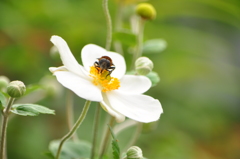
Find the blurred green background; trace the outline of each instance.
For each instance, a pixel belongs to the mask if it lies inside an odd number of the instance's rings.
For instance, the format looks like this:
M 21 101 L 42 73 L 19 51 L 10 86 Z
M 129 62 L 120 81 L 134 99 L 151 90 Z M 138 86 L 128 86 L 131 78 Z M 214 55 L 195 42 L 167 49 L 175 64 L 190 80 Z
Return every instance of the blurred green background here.
M 146 93 L 160 100 L 164 111 L 154 130 L 141 134 L 136 144 L 142 148 L 144 156 L 150 159 L 240 159 L 240 153 L 240 63 L 240 0 L 153 0 L 149 1 L 157 10 L 157 18 L 153 21 L 147 23 L 145 27 L 145 40 L 161 38 L 167 41 L 167 48 L 159 54 L 146 54 L 154 63 L 154 71 L 158 72 L 161 82 Z M 4 75 L 13 80 L 21 80 L 27 85 L 43 82 L 43 76 L 46 85 L 53 85 L 49 67 L 62 65 L 60 59 L 51 57 L 49 52 L 52 45 L 49 40 L 52 35 L 59 35 L 66 40 L 77 60 L 81 62 L 80 56 L 81 48 L 88 43 L 92 43 L 105 47 L 106 27 L 101 0 L 20 0 L 0 0 L 0 75 Z M 41 115 L 37 117 L 27 117 L 13 116 L 9 123 L 8 130 L 8 159 L 45 159 L 44 152 L 48 151 L 48 145 L 51 140 L 61 138 L 67 131 L 65 111 L 65 103 L 66 89 L 60 90 L 58 95 L 46 96 L 42 100 L 34 99 L 39 103 L 56 110 L 56 116 Z M 82 139 L 91 141 L 92 125 L 96 103 L 91 105 L 90 111 L 87 117 L 78 133 Z M 84 100 L 74 96 L 76 117 L 80 114 Z M 117 2 L 113 0 L 109 0 L 109 6 L 113 21 L 116 15 Z M 127 133 L 126 137 L 131 137 L 131 133 Z M 102 111 L 102 118 L 107 114 Z M 32 97 L 28 102 L 34 101 Z M 120 139 L 120 143 L 125 141 Z

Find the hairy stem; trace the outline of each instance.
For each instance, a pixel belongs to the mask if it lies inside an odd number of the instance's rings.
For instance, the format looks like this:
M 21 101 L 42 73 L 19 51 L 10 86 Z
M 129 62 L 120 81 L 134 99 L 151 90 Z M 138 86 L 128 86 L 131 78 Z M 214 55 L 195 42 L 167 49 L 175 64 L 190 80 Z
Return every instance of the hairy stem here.
M 67 90 L 67 98 L 66 105 L 67 119 L 67 123 L 68 125 L 70 131 L 72 127 L 73 127 L 74 121 L 73 105 L 73 92 L 72 92 L 69 90 Z M 78 138 L 77 134 L 73 134 L 73 139 L 74 141 L 78 140 Z
M 106 151 L 108 146 L 110 134 L 110 130 L 107 126 L 107 128 L 103 142 L 102 146 L 101 147 L 100 159 L 102 159 L 104 154 L 105 154 Z M 113 126 L 115 119 L 115 118 L 111 116 L 110 120 L 108 125 L 111 127 L 113 127 Z
M 100 114 L 101 107 L 98 102 L 96 110 L 94 123 L 93 136 L 91 155 L 91 159 L 94 159 L 95 158 L 96 146 L 98 131 L 99 122 Z
M 110 50 L 111 46 L 112 38 L 112 23 L 111 18 L 108 7 L 108 0 L 103 0 L 103 8 L 107 24 L 107 30 L 106 45 L 106 50 Z
M 89 108 L 91 101 L 86 101 L 82 112 L 74 125 L 70 131 L 61 139 L 58 149 L 56 157 L 56 159 L 59 159 L 62 147 L 65 141 L 71 137 L 75 132 L 81 124 L 82 122 L 85 118 Z
M 9 114 L 10 110 L 15 98 L 10 97 L 8 102 L 7 106 L 3 112 L 2 126 L 1 131 L 2 129 L 1 134 L 1 142 L 0 153 L 0 157 L 1 159 L 5 159 L 6 157 L 6 137 L 7 127 Z
M 145 20 L 141 18 L 139 20 L 139 28 L 137 36 L 137 40 L 136 51 L 133 56 L 132 68 L 134 68 L 135 62 L 142 54 L 143 39 L 144 31 Z
M 139 122 L 137 123 L 137 127 L 134 133 L 135 134 L 133 134 L 131 139 L 126 147 L 128 148 L 134 145 L 139 137 L 141 133 L 142 129 L 142 126 L 143 124 Z

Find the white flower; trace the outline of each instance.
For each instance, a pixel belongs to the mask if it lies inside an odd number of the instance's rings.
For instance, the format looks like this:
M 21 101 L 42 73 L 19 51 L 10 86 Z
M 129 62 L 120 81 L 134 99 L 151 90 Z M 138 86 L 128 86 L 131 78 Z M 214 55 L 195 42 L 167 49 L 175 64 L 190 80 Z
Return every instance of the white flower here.
M 85 45 L 81 53 L 83 66 L 78 63 L 71 52 L 66 42 L 60 36 L 52 36 L 51 41 L 58 49 L 62 61 L 64 66 L 58 67 L 50 67 L 49 69 L 56 77 L 59 82 L 65 87 L 73 91 L 77 95 L 82 98 L 92 101 L 100 102 L 102 108 L 115 118 L 117 122 L 121 122 L 125 120 L 125 116 L 137 121 L 146 123 L 158 120 L 163 111 L 159 101 L 149 96 L 141 94 L 148 90 L 151 86 L 151 82 L 146 76 L 124 75 L 126 70 L 126 66 L 124 58 L 120 55 L 114 52 L 107 51 L 99 46 L 92 44 Z M 111 58 L 115 67 L 110 76 L 108 71 L 104 71 L 100 72 L 94 63 L 103 56 L 107 56 Z

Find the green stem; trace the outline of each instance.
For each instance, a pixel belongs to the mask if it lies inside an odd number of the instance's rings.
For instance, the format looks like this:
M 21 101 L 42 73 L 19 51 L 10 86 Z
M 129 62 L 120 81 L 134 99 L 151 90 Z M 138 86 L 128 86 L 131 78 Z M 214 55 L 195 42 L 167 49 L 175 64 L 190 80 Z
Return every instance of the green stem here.
M 91 155 L 91 159 L 94 159 L 95 158 L 96 146 L 98 132 L 98 128 L 100 115 L 101 105 L 100 107 L 99 103 L 97 103 L 97 107 L 96 110 L 94 123 L 93 134 L 92 148 L 91 152 L 92 150 Z
M 141 18 L 139 20 L 139 31 L 137 35 L 137 40 L 136 51 L 134 55 L 133 56 L 132 68 L 134 68 L 135 62 L 138 58 L 142 56 L 142 52 L 143 40 L 144 30 L 145 20 Z
M 69 129 L 70 131 L 72 127 L 73 127 L 74 121 L 73 105 L 73 92 L 72 92 L 69 90 L 67 90 L 67 97 L 66 106 L 67 118 L 67 122 Z M 74 141 L 78 140 L 78 138 L 77 134 L 75 134 L 73 135 L 73 139 Z
M 143 124 L 139 122 L 138 121 L 136 131 L 135 132 L 132 136 L 131 140 L 129 141 L 128 146 L 125 146 L 128 148 L 134 145 L 139 137 L 142 130 L 142 126 Z
M 5 159 L 6 157 L 6 136 L 7 128 L 8 118 L 12 104 L 13 104 L 15 98 L 10 97 L 6 108 L 3 112 L 2 128 L 1 131 L 2 129 L 1 134 L 1 140 L 0 155 L 1 159 Z
M 76 122 L 70 131 L 61 139 L 58 149 L 56 157 L 56 159 L 59 159 L 62 147 L 65 141 L 71 137 L 75 132 L 81 124 L 83 120 L 84 120 L 89 108 L 91 101 L 88 101 L 88 99 L 85 103 L 83 110 Z
M 107 30 L 106 45 L 106 50 L 110 50 L 112 39 L 112 23 L 111 18 L 108 7 L 108 0 L 103 0 L 103 8 L 107 24 Z
M 107 149 L 108 144 L 110 135 L 110 131 L 109 127 L 107 127 L 105 135 L 102 146 L 101 147 L 100 159 L 102 159 L 104 154 L 105 154 L 105 153 Z M 108 125 L 111 127 L 113 127 L 113 126 L 115 119 L 115 118 L 111 116 L 110 120 Z
M 122 23 L 123 7 L 123 1 L 121 0 L 118 2 L 116 15 L 115 26 L 115 31 L 121 31 L 122 29 Z M 124 55 L 124 54 L 121 42 L 117 41 L 114 41 L 113 46 L 114 44 L 114 48 L 116 52 L 121 54 Z

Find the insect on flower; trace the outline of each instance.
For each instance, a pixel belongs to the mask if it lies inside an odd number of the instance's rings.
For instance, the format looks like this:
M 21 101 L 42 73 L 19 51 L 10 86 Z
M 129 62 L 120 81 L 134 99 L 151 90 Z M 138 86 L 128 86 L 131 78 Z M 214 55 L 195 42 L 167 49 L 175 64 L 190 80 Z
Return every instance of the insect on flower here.
M 99 73 L 103 73 L 104 70 L 108 71 L 110 73 L 107 75 L 110 75 L 115 68 L 115 66 L 112 62 L 112 59 L 110 57 L 106 56 L 101 56 L 103 57 L 97 59 L 99 60 L 95 62 L 94 63 L 95 68 L 97 68 L 99 72 Z
M 80 65 L 75 58 L 69 48 L 65 40 L 58 36 L 52 36 L 51 41 L 58 49 L 62 62 L 64 66 L 56 67 L 50 67 L 49 69 L 61 84 L 65 87 L 71 90 L 80 97 L 90 101 L 100 102 L 101 105 L 104 110 L 115 118 L 117 122 L 123 122 L 126 117 L 140 122 L 147 123 L 155 121 L 159 119 L 162 112 L 163 112 L 161 104 L 158 99 L 155 99 L 150 96 L 143 94 L 151 87 L 152 83 L 147 77 L 139 75 L 125 75 L 126 71 L 126 64 L 123 56 L 115 52 L 111 52 L 104 49 L 99 46 L 93 44 L 89 44 L 83 47 L 81 54 L 83 65 Z

